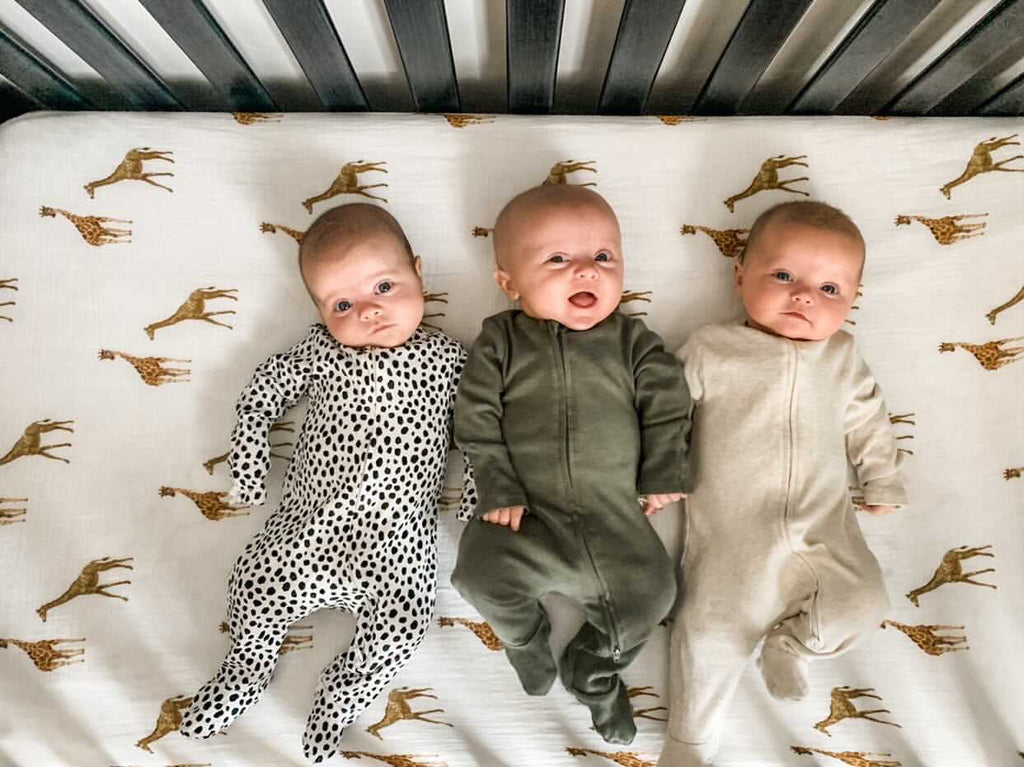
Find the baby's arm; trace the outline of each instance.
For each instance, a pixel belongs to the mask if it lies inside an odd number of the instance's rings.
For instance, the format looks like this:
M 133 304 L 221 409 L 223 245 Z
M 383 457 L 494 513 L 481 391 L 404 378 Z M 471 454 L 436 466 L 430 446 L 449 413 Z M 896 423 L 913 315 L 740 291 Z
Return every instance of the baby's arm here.
M 637 485 L 639 494 L 646 496 L 645 513 L 656 511 L 667 503 L 680 498 L 693 488 L 687 453 L 687 440 L 690 428 L 691 399 L 682 368 L 674 357 L 665 350 L 662 339 L 638 320 L 634 320 L 631 330 L 631 355 L 635 386 L 635 402 L 641 434 L 642 452 Z
M 882 394 L 865 363 L 855 354 L 852 371 L 852 393 L 846 407 L 844 427 L 845 427 L 847 454 L 855 470 L 859 484 L 864 494 L 864 508 L 869 513 L 881 516 L 907 504 L 907 498 L 898 470 L 902 462 Z
M 455 440 L 460 449 L 467 455 L 476 479 L 478 496 L 475 515 L 501 524 L 500 511 L 505 510 L 505 524 L 511 524 L 510 510 L 517 509 L 520 518 L 527 504 L 526 495 L 513 466 L 502 435 L 501 418 L 503 413 L 502 396 L 504 385 L 503 366 L 506 347 L 504 334 L 498 322 L 489 319 L 484 321 L 482 329 L 468 356 L 459 385 L 455 408 Z M 513 529 L 519 528 L 516 518 Z
M 270 450 L 267 437 L 271 426 L 304 394 L 313 373 L 314 353 L 321 340 L 321 329 L 316 325 L 303 340 L 285 352 L 273 355 L 257 367 L 250 382 L 243 390 L 236 404 L 236 424 L 232 434 L 229 461 L 233 482 L 230 497 L 233 502 L 244 505 L 260 505 L 265 501 L 266 493 L 264 481 L 270 467 Z

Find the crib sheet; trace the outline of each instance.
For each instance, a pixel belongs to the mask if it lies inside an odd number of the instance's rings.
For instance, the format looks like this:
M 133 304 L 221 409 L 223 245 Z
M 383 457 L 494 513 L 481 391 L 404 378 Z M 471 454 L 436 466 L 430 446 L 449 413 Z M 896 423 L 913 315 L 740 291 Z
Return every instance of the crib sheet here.
M 1020 764 L 1024 745 L 1024 556 L 1024 161 L 1019 150 L 1023 119 L 874 119 L 536 118 L 482 115 L 33 114 L 0 127 L 0 764 L 32 767 L 302 765 L 300 737 L 317 673 L 351 636 L 350 618 L 322 612 L 292 628 L 275 678 L 261 702 L 222 736 L 196 743 L 176 733 L 181 710 L 223 656 L 226 578 L 235 558 L 275 505 L 301 406 L 272 435 L 275 457 L 269 505 L 251 510 L 225 506 L 227 445 L 235 397 L 259 361 L 296 341 L 316 317 L 296 270 L 297 241 L 316 213 L 343 201 L 376 200 L 397 216 L 424 262 L 428 323 L 470 344 L 483 317 L 509 307 L 492 281 L 490 226 L 508 197 L 539 182 L 591 184 L 616 208 L 622 224 L 627 267 L 621 310 L 644 318 L 674 349 L 699 325 L 740 315 L 731 284 L 732 260 L 756 214 L 774 203 L 808 195 L 843 207 L 862 228 L 869 246 L 862 290 L 849 326 L 882 386 L 906 457 L 907 510 L 860 523 L 883 568 L 893 604 L 891 618 L 865 644 L 841 659 L 811 667 L 811 694 L 802 703 L 777 704 L 768 697 L 752 664 L 733 703 L 717 765 L 962 767 Z M 440 576 L 436 622 L 414 660 L 346 735 L 345 764 L 405 767 L 582 767 L 654 765 L 664 730 L 669 627 L 659 630 L 628 674 L 640 734 L 630 746 L 608 746 L 589 727 L 588 713 L 557 686 L 546 699 L 526 698 L 487 627 L 449 585 L 461 523 L 455 519 L 457 466 L 452 468 L 440 513 Z M 679 553 L 681 509 L 673 505 L 653 521 L 672 551 Z M 571 605 L 555 597 L 556 645 L 565 642 L 580 618 Z

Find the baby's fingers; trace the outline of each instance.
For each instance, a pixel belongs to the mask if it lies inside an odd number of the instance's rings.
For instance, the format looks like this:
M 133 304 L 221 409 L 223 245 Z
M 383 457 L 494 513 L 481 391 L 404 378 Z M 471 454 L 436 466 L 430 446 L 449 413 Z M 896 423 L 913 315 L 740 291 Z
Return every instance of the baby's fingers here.
M 517 507 L 510 510 L 510 527 L 515 532 L 519 531 L 523 514 L 523 510 L 521 507 Z

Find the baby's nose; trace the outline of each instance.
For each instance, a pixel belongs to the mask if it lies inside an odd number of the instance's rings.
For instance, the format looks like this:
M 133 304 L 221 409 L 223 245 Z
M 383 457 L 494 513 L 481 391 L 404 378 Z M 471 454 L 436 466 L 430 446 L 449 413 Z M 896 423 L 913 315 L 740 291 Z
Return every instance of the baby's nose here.
M 360 317 L 365 320 L 369 320 L 374 319 L 382 314 L 382 308 L 375 304 L 364 307 Z

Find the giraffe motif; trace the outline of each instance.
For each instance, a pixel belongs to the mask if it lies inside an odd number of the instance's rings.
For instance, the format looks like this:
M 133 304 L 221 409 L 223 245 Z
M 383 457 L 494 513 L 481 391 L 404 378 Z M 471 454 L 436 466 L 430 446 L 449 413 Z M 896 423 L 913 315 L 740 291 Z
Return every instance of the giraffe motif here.
M 58 668 L 78 663 L 84 663 L 86 659 L 78 657 L 85 654 L 85 648 L 75 648 L 61 649 L 56 646 L 60 644 L 84 642 L 86 638 L 49 639 L 30 642 L 9 638 L 0 638 L 0 649 L 6 649 L 10 644 L 24 651 L 35 666 L 40 672 L 52 672 Z
M 74 420 L 60 421 L 53 421 L 48 418 L 29 424 L 24 430 L 23 434 L 9 451 L 4 456 L 0 457 L 0 465 L 7 464 L 19 458 L 31 455 L 40 455 L 50 459 L 71 463 L 67 458 L 51 455 L 47 451 L 61 447 L 70 447 L 72 443 L 62 443 L 43 446 L 41 442 L 41 435 L 54 430 L 60 430 L 74 433 L 74 429 L 67 426 L 67 424 L 73 424 Z
M 451 127 L 459 129 L 465 128 L 469 125 L 484 124 L 494 122 L 496 116 L 490 115 L 480 115 L 464 114 L 442 113 L 442 115 L 447 121 Z
M 117 559 L 109 557 L 105 557 L 88 562 L 83 566 L 79 575 L 61 595 L 39 607 L 36 612 L 44 623 L 49 611 L 80 596 L 92 594 L 128 601 L 128 597 L 106 591 L 106 589 L 120 585 L 130 584 L 131 580 L 126 580 L 103 584 L 99 583 L 100 573 L 115 568 L 133 569 L 133 557 Z
M 313 639 L 312 634 L 294 634 L 290 631 L 312 631 L 312 625 L 294 625 L 290 627 L 289 632 L 285 637 L 279 650 L 279 655 L 284 655 L 296 651 L 309 649 L 313 649 L 312 643 Z M 227 621 L 220 621 L 219 628 L 220 633 L 229 633 L 229 626 Z
M 214 468 L 221 463 L 226 462 L 230 454 L 229 451 L 210 459 L 202 464 L 203 466 L 211 476 L 214 474 Z M 279 431 L 294 433 L 294 421 L 281 421 L 271 426 L 268 433 Z M 290 462 L 290 456 L 274 453 L 273 448 L 288 446 L 292 446 L 293 442 L 281 442 L 277 443 L 270 443 L 269 447 L 271 447 L 270 458 L 280 458 Z
M 579 161 L 568 160 L 561 161 L 552 166 L 547 177 L 543 183 L 545 185 L 565 185 L 569 184 L 567 174 L 579 171 L 597 172 L 596 168 L 592 167 L 596 161 Z M 578 185 L 583 186 L 596 186 L 596 182 L 586 182 Z
M 197 320 L 232 329 L 231 325 L 212 319 L 215 315 L 235 314 L 235 310 L 226 310 L 211 312 L 205 312 L 205 302 L 217 298 L 224 298 L 237 301 L 236 289 L 221 289 L 210 286 L 195 289 L 171 316 L 146 326 L 144 330 L 150 339 L 154 339 L 156 330 L 176 324 L 186 320 Z
M 110 185 L 125 180 L 139 180 L 173 193 L 173 189 L 152 180 L 154 176 L 174 176 L 169 172 L 163 172 L 157 173 L 144 171 L 143 163 L 147 160 L 163 160 L 173 164 L 174 160 L 170 156 L 174 152 L 163 150 L 154 150 L 148 147 L 130 149 L 115 170 L 105 178 L 87 183 L 84 187 L 90 198 L 94 198 L 96 189 L 102 186 Z
M 182 488 L 163 486 L 159 490 L 160 497 L 174 497 L 176 493 L 180 493 L 194 502 L 204 517 L 213 521 L 219 521 L 225 518 L 247 515 L 251 512 L 244 507 L 233 506 L 222 501 L 229 493 L 216 491 L 200 492 Z
M 891 713 L 888 709 L 866 710 L 858 710 L 853 700 L 857 698 L 866 697 L 882 700 L 880 696 L 874 694 L 874 688 L 854 688 L 846 686 L 832 688 L 830 696 L 830 711 L 828 717 L 813 725 L 813 727 L 831 738 L 828 728 L 843 720 L 857 718 L 901 728 L 899 724 L 875 718 L 870 714 Z
M 1019 467 L 1017 468 L 1008 468 L 1004 470 L 1004 479 L 1009 480 L 1015 478 L 1020 478 L 1024 472 L 1024 467 Z
M 423 297 L 424 303 L 439 303 L 448 304 L 447 296 L 450 294 L 446 292 L 431 293 L 423 290 Z M 439 317 L 444 317 L 447 315 L 443 312 L 436 312 L 428 314 L 424 314 L 422 319 L 426 320 Z M 436 325 L 424 321 L 420 323 L 424 326 L 437 330 L 441 329 Z
M 852 767 L 900 767 L 901 763 L 894 760 L 877 760 L 873 757 L 891 757 L 892 753 L 882 752 L 854 752 L 850 751 L 840 752 L 835 752 L 814 748 L 809 748 L 797 746 L 790 746 L 796 754 L 807 755 L 816 753 L 831 757 Z
M 951 245 L 961 240 L 984 235 L 985 222 L 958 223 L 967 218 L 976 218 L 985 217 L 988 213 L 979 214 L 964 214 L 934 218 L 929 218 L 917 215 L 896 215 L 895 226 L 909 225 L 912 221 L 916 221 L 924 225 L 940 245 Z
M 132 220 L 125 220 L 101 216 L 80 216 L 59 208 L 42 206 L 39 213 L 43 217 L 55 217 L 59 213 L 74 225 L 82 237 L 87 243 L 96 247 L 111 244 L 121 244 L 131 242 L 131 229 L 104 226 L 108 223 L 120 223 L 131 224 Z
M 656 711 L 667 711 L 666 706 L 658 706 L 649 708 L 639 709 L 633 706 L 633 715 L 635 719 L 648 719 L 654 721 L 667 721 L 667 719 L 650 715 Z M 645 686 L 643 687 L 637 687 L 627 688 L 627 695 L 629 699 L 644 696 L 648 696 L 658 698 L 659 696 L 653 692 L 651 686 Z
M 990 324 L 994 325 L 998 314 L 1010 308 L 1024 300 L 1024 287 L 1023 285 L 1015 296 L 986 314 L 987 319 L 989 320 Z
M 453 727 L 451 723 L 428 718 L 425 714 L 436 713 L 443 713 L 444 709 L 439 708 L 416 712 L 412 711 L 408 701 L 417 698 L 430 698 L 436 700 L 436 696 L 428 693 L 432 688 L 422 688 L 414 689 L 406 687 L 392 689 L 388 695 L 384 717 L 378 722 L 365 729 L 367 732 L 381 740 L 380 730 L 390 726 L 402 720 L 418 720 Z
M 750 229 L 732 229 L 718 230 L 703 226 L 684 224 L 679 230 L 681 235 L 692 235 L 700 231 L 708 235 L 724 257 L 729 258 L 738 257 L 744 250 Z
M 381 183 L 366 185 L 360 185 L 357 178 L 358 174 L 372 171 L 388 173 L 386 169 L 380 166 L 385 165 L 386 161 L 365 162 L 361 160 L 345 164 L 336 178 L 326 191 L 307 199 L 301 203 L 311 215 L 314 204 L 341 194 L 356 194 L 369 198 L 387 202 L 385 198 L 373 195 L 365 190 L 389 185 L 385 183 Z
M 690 122 L 703 121 L 705 118 L 687 115 L 686 116 L 676 115 L 660 115 L 656 117 L 664 124 L 671 126 L 679 125 L 684 122 Z
M 24 518 L 27 512 L 26 508 L 23 507 L 19 508 L 0 508 L 0 526 L 4 526 L 26 521 Z M 0 504 L 7 503 L 23 503 L 28 501 L 28 498 L 14 498 L 0 497 Z
M 182 717 L 181 712 L 188 709 L 192 702 L 192 698 L 184 696 L 176 696 L 163 700 L 154 730 L 148 735 L 138 741 L 135 745 L 139 748 L 149 753 L 153 753 L 150 744 L 179 729 Z
M 462 494 L 461 488 L 455 487 L 447 487 L 443 487 L 441 495 L 439 499 L 438 506 L 440 512 L 450 512 L 456 510 L 461 502 Z
M 622 292 L 619 304 L 620 310 L 626 303 L 638 302 L 651 303 L 652 299 L 648 298 L 652 293 L 652 291 L 632 291 L 626 290 Z M 637 311 L 635 312 L 626 312 L 627 316 L 647 316 L 647 311 Z
M 278 122 L 282 120 L 283 115 L 278 113 L 272 113 L 272 114 L 256 112 L 232 112 L 231 114 L 237 123 L 241 125 L 250 125 L 269 122 Z
M 1024 157 L 1024 155 L 1018 155 L 1002 160 L 994 161 L 991 153 L 1005 146 L 1020 145 L 1020 141 L 1012 141 L 1019 134 L 1013 134 L 1003 138 L 992 137 L 977 144 L 974 149 L 965 169 L 961 175 L 952 181 L 940 187 L 940 191 L 946 199 L 950 199 L 952 189 L 983 173 L 996 171 L 1005 172 L 1024 172 L 1024 168 L 1004 168 L 1005 164 Z
M 262 222 L 260 225 L 260 231 L 263 233 L 273 233 L 280 232 L 289 236 L 301 245 L 305 232 L 287 226 L 276 224 L 272 224 L 268 222 Z
M 0 289 L 7 289 L 15 291 L 20 290 L 14 283 L 18 282 L 18 278 L 7 278 L 5 279 L 0 279 Z M 16 304 L 15 300 L 14 301 L 0 302 L 0 306 L 12 306 Z M 2 315 L 0 315 L 0 320 L 5 320 L 9 322 L 13 322 L 13 318 Z
M 966 650 L 970 649 L 966 645 L 967 639 L 965 635 L 959 636 L 941 636 L 937 632 L 945 630 L 963 630 L 965 626 L 945 625 L 907 625 L 894 620 L 885 620 L 879 625 L 884 629 L 891 626 L 902 632 L 923 651 L 927 654 L 937 657 L 949 652 Z
M 915 606 L 919 606 L 919 596 L 934 590 L 945 584 L 960 582 L 997 589 L 997 585 L 971 580 L 973 576 L 995 571 L 993 567 L 976 571 L 964 573 L 960 561 L 978 556 L 994 557 L 994 554 L 987 552 L 991 545 L 973 548 L 962 546 L 949 550 L 943 555 L 941 563 L 935 571 L 930 581 L 926 584 L 909 592 L 905 595 Z
M 588 754 L 602 757 L 622 766 L 623 767 L 655 767 L 656 762 L 642 758 L 634 752 L 607 752 L 586 748 L 580 748 L 566 747 L 567 753 L 573 756 L 587 756 Z
M 895 414 L 889 411 L 888 415 L 890 423 L 894 425 L 899 424 L 916 425 L 916 421 L 910 419 L 917 416 L 913 412 L 901 414 Z M 898 435 L 895 440 L 910 440 L 914 439 L 914 435 Z M 914 454 L 912 450 L 905 448 L 898 448 L 897 452 L 912 455 Z
M 188 382 L 190 370 L 186 368 L 162 368 L 163 363 L 172 362 L 191 363 L 190 359 L 182 359 L 162 357 L 136 357 L 122 352 L 100 349 L 98 355 L 99 360 L 113 360 L 118 357 L 129 363 L 136 371 L 147 385 L 156 387 L 163 384 L 177 382 Z
M 461 618 L 439 617 L 438 622 L 439 626 L 446 627 L 450 627 L 456 625 L 462 625 L 469 629 L 477 636 L 490 651 L 501 651 L 503 648 L 501 641 L 486 622 L 477 622 Z
M 953 352 L 958 347 L 962 348 L 971 353 L 985 370 L 993 371 L 1017 361 L 1024 352 L 1024 345 L 1003 348 L 1003 345 L 1024 340 L 1024 336 L 988 342 L 980 345 L 961 342 L 940 342 L 939 352 Z
M 763 162 L 758 173 L 747 188 L 743 191 L 726 199 L 724 203 L 730 212 L 734 211 L 735 203 L 763 191 L 776 190 L 808 196 L 808 192 L 790 188 L 786 185 L 808 180 L 808 177 L 801 177 L 779 181 L 778 170 L 786 167 L 795 166 L 809 167 L 807 163 L 800 161 L 806 158 L 806 155 L 788 157 L 784 155 L 779 155 L 767 159 Z
M 494 227 L 490 228 L 477 226 L 471 230 L 472 237 L 479 237 L 486 238 L 494 232 Z
M 403 754 L 399 755 L 377 754 L 355 751 L 342 751 L 341 755 L 346 759 L 359 759 L 364 758 L 376 760 L 391 767 L 447 767 L 446 762 L 434 761 L 432 756 L 427 756 Z M 429 759 L 432 761 L 419 761 L 423 759 Z

